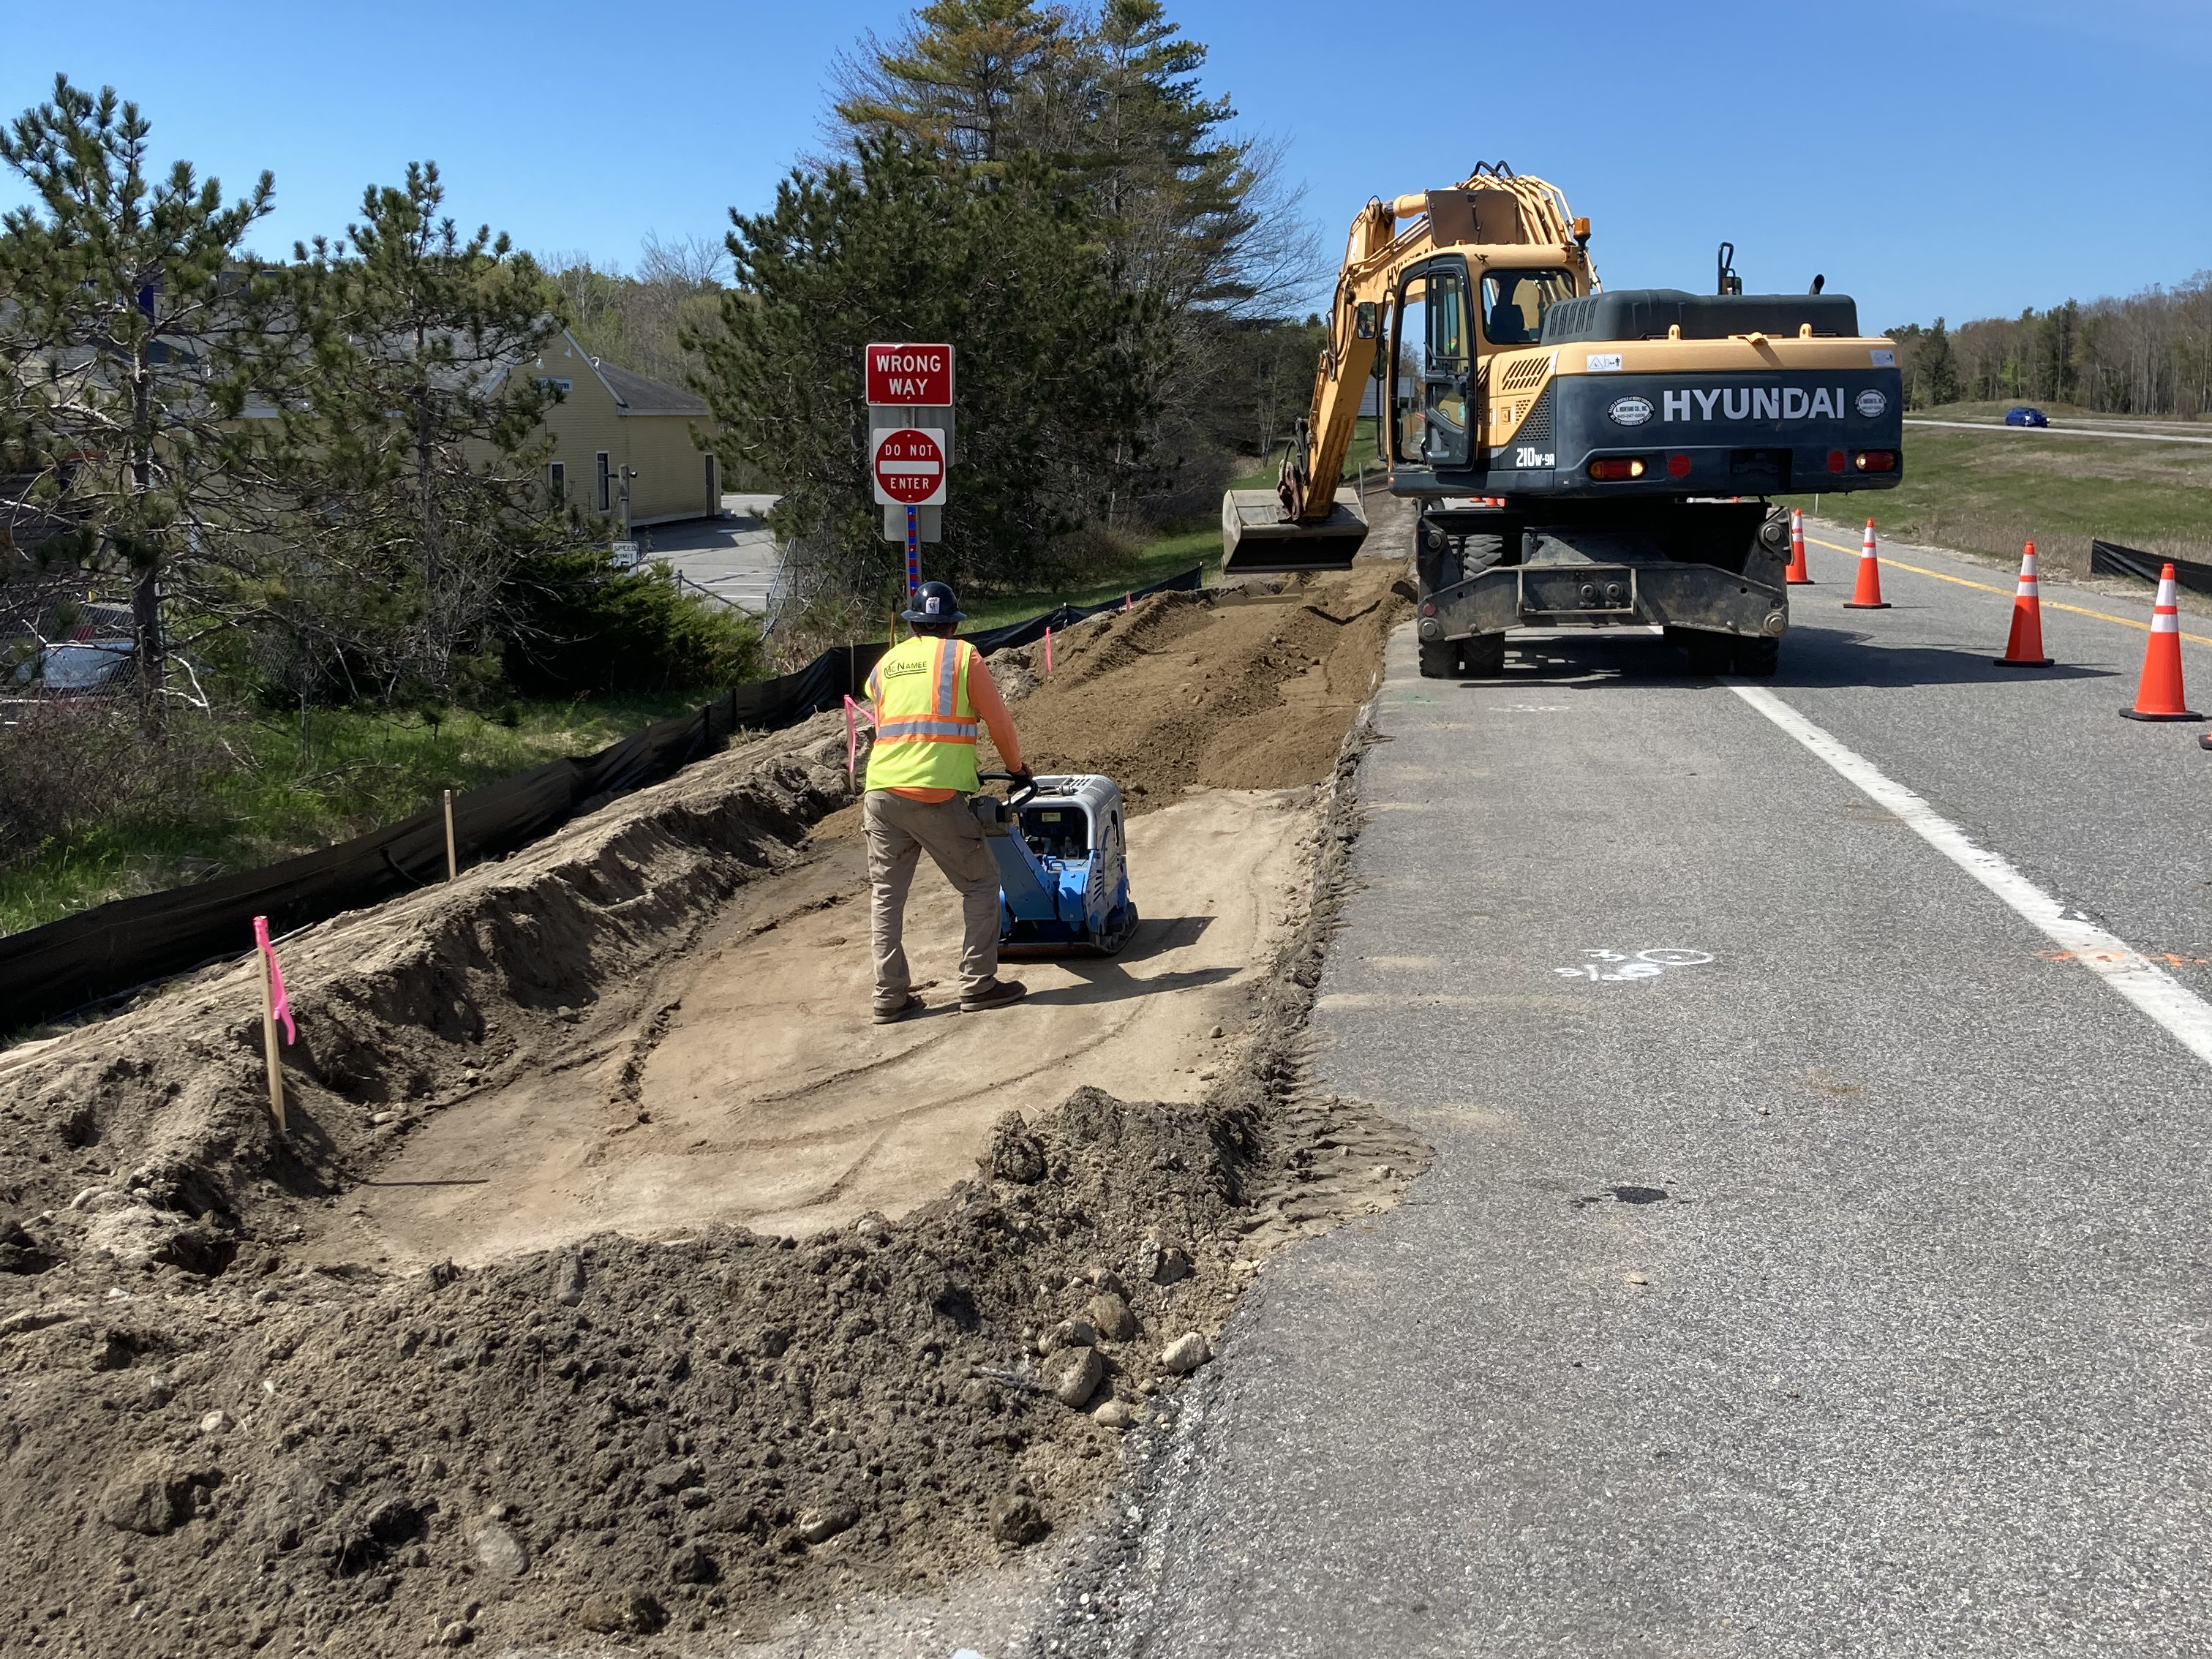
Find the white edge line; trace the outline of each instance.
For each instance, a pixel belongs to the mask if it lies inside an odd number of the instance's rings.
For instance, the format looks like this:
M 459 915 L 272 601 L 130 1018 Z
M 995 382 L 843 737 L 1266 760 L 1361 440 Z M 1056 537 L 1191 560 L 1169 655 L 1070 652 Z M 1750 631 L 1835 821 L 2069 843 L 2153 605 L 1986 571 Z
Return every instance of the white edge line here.
M 1979 846 L 1929 804 L 1763 687 L 1729 682 L 1730 690 L 1973 878 L 2203 1062 L 2212 1066 L 2212 1006 L 2114 935 L 2087 921 L 2068 918 L 2062 904 L 2039 888 L 2002 856 Z

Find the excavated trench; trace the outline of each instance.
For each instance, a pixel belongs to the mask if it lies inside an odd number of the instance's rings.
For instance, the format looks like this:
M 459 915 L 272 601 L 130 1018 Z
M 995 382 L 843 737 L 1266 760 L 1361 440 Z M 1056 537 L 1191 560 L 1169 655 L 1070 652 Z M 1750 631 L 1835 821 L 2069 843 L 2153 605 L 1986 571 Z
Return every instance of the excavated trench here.
M 1279 1239 L 1393 1202 L 1425 1149 L 1360 1108 L 1295 1098 L 1302 1025 L 1352 818 L 1344 758 L 1401 606 L 1381 561 L 1259 594 L 1162 597 L 1060 639 L 1049 680 L 1027 652 L 994 659 L 1037 769 L 1107 772 L 1129 797 L 1132 880 L 1147 920 L 1119 958 L 1022 964 L 1029 1001 L 983 1018 L 937 1007 L 897 1027 L 867 1023 L 865 890 L 841 725 L 831 718 L 745 744 L 454 884 L 311 929 L 284 945 L 301 1040 L 286 1056 L 290 1133 L 277 1133 L 262 1094 L 257 994 L 246 967 L 196 975 L 102 1023 L 0 1055 L 0 1515 L 14 1543 L 0 1566 L 21 1651 L 410 1653 L 429 1644 L 735 1639 L 858 1589 L 906 1590 L 1017 1550 L 1083 1513 L 1115 1466 L 1117 1434 L 1218 1325 L 1248 1264 Z M 921 979 L 950 979 L 953 902 L 931 872 L 909 921 Z

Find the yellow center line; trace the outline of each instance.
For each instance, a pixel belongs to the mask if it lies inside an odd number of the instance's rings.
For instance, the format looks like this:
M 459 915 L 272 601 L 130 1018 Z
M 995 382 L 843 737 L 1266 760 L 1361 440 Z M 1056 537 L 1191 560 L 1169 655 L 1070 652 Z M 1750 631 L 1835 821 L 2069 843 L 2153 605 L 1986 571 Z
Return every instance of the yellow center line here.
M 1884 554 L 1879 559 L 1884 568 L 1894 568 L 1950 583 L 2008 597 L 2015 596 L 2017 587 L 2001 587 L 1907 563 Z M 2112 623 L 2147 633 L 2151 632 L 2149 623 L 2045 599 L 2039 601 L 2042 607 Z M 1808 535 L 1807 543 L 1860 557 L 1863 549 L 1835 544 Z M 2196 643 L 2212 646 L 2212 638 L 2182 631 L 2178 637 Z

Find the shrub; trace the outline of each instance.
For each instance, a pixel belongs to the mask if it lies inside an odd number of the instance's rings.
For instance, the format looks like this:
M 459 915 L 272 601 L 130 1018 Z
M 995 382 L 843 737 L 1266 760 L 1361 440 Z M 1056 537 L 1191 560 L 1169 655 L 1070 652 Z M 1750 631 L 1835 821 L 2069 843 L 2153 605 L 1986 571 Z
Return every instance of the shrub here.
M 505 644 L 507 677 L 518 691 L 532 696 L 720 690 L 763 672 L 763 641 L 754 619 L 716 602 L 685 593 L 667 568 L 656 565 L 629 572 L 618 570 L 603 549 L 556 555 L 538 561 L 519 586 L 516 621 Z

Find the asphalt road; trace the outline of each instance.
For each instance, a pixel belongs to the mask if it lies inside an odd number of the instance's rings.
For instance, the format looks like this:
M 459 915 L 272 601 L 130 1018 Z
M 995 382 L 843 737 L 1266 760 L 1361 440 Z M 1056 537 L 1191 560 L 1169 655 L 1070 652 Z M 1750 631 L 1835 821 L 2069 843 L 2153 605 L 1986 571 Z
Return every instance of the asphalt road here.
M 2179 1654 L 2212 1651 L 2212 1066 L 1920 831 L 1728 684 L 1686 678 L 1655 640 L 1586 637 L 1518 650 L 1503 684 L 1422 682 L 1405 634 L 1392 648 L 1347 916 L 1320 989 L 1317 1083 L 1381 1103 L 1429 1137 L 1437 1158 L 1401 1208 L 1271 1261 L 1187 1402 L 1109 1649 L 1147 1656 Z M 1815 544 L 1773 696 L 2007 868 L 2017 888 L 2055 899 L 2050 926 L 2100 927 L 2158 964 L 2182 1017 L 2212 991 L 2212 760 L 2188 726 L 2123 721 L 2147 635 L 2119 621 L 2046 611 L 2055 671 L 1999 670 L 2009 585 L 1983 567 L 1915 550 L 1884 573 L 1892 611 L 1848 612 L 1852 553 Z M 2130 602 L 2046 582 L 2046 598 L 2125 618 Z M 2212 698 L 2212 639 L 2183 646 L 2200 698 Z

